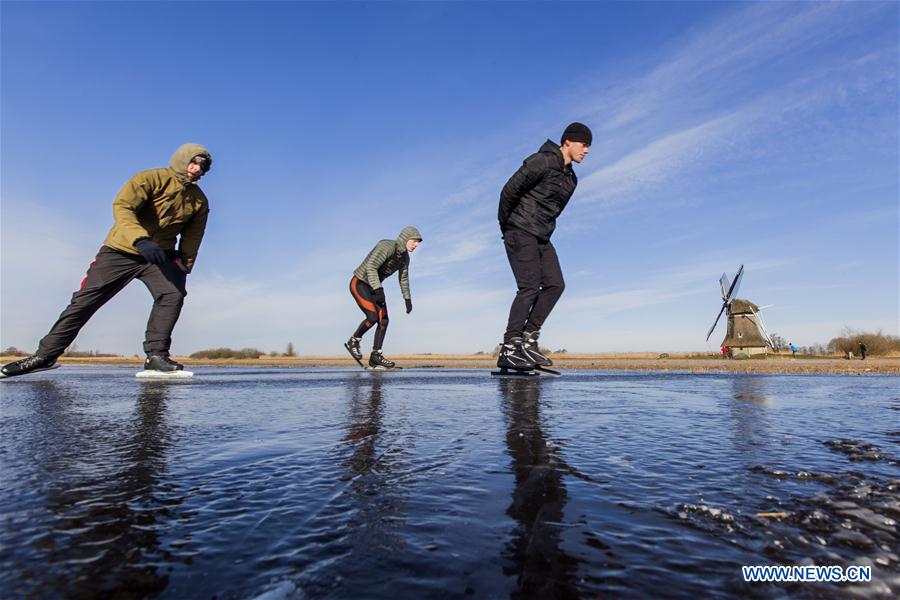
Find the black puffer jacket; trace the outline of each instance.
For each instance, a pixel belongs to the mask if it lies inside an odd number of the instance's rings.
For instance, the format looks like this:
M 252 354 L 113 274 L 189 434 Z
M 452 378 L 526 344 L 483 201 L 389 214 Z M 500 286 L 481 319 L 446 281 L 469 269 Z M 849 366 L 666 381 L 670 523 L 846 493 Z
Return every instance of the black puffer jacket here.
M 562 212 L 572 195 L 577 185 L 577 178 L 570 165 L 566 167 L 559 145 L 548 139 L 538 152 L 526 158 L 523 164 L 504 186 L 500 196 L 498 218 L 502 232 L 513 227 L 533 234 L 542 241 L 549 241 L 556 225 L 556 219 Z

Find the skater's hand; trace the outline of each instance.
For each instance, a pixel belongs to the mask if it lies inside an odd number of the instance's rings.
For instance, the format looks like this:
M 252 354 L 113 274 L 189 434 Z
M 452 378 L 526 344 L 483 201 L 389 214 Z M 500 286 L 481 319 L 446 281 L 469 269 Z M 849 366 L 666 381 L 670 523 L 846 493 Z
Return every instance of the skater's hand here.
M 175 258 L 174 263 L 185 275 L 189 273 L 187 269 L 184 265 L 181 258 Z
M 167 258 L 165 253 L 156 242 L 149 238 L 139 240 L 134 245 L 147 262 L 153 264 L 161 266 L 166 262 Z
M 374 302 L 376 306 L 384 307 L 386 304 L 386 300 L 383 288 L 379 288 L 374 291 Z
M 405 300 L 406 308 L 406 312 L 407 314 L 411 313 L 413 308 L 411 299 L 407 299 Z

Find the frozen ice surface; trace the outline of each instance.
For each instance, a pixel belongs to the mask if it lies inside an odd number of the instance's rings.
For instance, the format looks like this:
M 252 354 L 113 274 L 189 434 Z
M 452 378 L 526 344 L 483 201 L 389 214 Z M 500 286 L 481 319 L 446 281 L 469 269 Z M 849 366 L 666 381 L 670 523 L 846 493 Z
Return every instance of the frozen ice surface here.
M 898 377 L 881 376 L 688 374 L 567 371 L 562 378 L 497 379 L 486 370 L 409 369 L 387 373 L 321 368 L 196 368 L 193 380 L 143 381 L 134 378 L 134 367 L 65 367 L 0 383 L 0 461 L 4 490 L 0 498 L 0 549 L 4 594 L 13 597 L 313 597 L 350 598 L 630 596 L 874 596 L 898 594 L 900 491 Z M 873 584 L 743 584 L 739 569 L 744 564 L 807 564 L 873 565 Z

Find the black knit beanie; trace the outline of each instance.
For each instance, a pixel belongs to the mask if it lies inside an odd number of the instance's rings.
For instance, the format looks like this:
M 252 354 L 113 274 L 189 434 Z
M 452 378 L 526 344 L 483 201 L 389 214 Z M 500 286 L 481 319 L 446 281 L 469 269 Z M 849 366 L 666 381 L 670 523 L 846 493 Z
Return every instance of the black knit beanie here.
M 581 142 L 590 145 L 592 142 L 592 131 L 585 125 L 578 122 L 573 122 L 566 128 L 561 137 L 560 144 L 564 143 L 565 140 L 569 140 L 575 142 Z

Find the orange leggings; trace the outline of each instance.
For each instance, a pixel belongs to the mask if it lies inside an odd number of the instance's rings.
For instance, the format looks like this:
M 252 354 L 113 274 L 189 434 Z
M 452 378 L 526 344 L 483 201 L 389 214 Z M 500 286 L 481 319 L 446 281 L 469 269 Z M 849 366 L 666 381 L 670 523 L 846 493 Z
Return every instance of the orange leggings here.
M 374 292 L 369 284 L 353 275 L 349 286 L 351 294 L 359 307 L 364 313 L 366 318 L 360 324 L 355 332 L 354 337 L 360 338 L 370 329 L 377 324 L 373 349 L 381 350 L 389 320 L 387 306 L 377 307 L 375 303 Z

